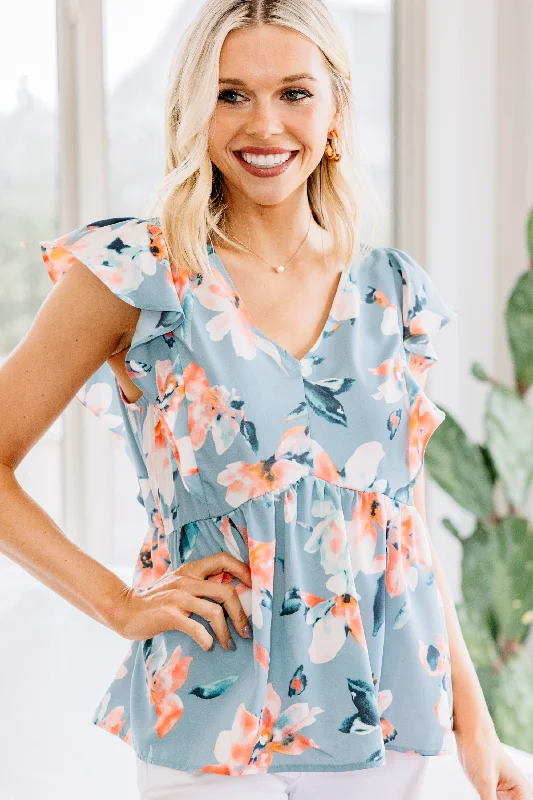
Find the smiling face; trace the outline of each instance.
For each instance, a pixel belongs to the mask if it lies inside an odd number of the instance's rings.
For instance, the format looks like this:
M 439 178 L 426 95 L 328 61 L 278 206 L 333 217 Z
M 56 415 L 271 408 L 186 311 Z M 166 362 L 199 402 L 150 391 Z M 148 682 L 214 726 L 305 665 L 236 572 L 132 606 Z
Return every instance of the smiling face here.
M 258 25 L 251 28 L 233 30 L 227 36 L 221 50 L 219 66 L 220 79 L 217 106 L 210 124 L 208 149 L 210 158 L 222 173 L 227 191 L 241 193 L 255 203 L 269 205 L 281 202 L 305 183 L 324 155 L 328 133 L 339 126 L 329 72 L 320 49 L 302 34 L 286 27 L 267 25 Z

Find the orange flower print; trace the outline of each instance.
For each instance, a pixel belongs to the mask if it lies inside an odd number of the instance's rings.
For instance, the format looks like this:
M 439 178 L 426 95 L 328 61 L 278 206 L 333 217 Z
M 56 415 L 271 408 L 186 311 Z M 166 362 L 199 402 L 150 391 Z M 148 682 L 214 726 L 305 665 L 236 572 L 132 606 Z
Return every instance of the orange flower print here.
M 423 375 L 434 362 L 426 355 L 419 354 L 412 351 L 407 351 L 408 355 L 408 368 L 412 375 L 415 377 Z
M 437 645 L 426 645 L 423 641 L 419 641 L 419 655 L 422 665 L 428 674 L 441 676 L 444 675 L 447 679 L 451 679 L 451 666 L 449 642 L 440 632 L 437 637 Z
M 389 415 L 387 422 L 387 429 L 389 432 L 391 441 L 393 439 L 400 424 L 402 417 L 402 409 L 398 408 L 393 410 Z
M 403 283 L 402 292 L 403 323 L 405 330 L 404 338 L 415 336 L 427 336 L 431 338 L 441 327 L 444 318 L 442 314 L 430 307 L 427 294 L 422 286 L 415 286 L 415 282 L 410 279 L 409 273 L 402 269 L 401 271 Z
M 307 624 L 312 625 L 313 634 L 311 644 L 308 649 L 310 660 L 314 663 L 324 663 L 333 660 L 345 643 L 350 633 L 362 648 L 366 649 L 366 640 L 358 601 L 353 595 L 346 593 L 315 602 L 313 606 L 306 611 L 305 617 Z M 301 594 L 305 602 L 305 593 Z
M 253 644 L 254 659 L 264 671 L 268 675 L 270 659 L 270 654 L 268 649 L 255 641 Z
M 92 269 L 95 275 L 115 293 L 121 292 L 125 294 L 138 289 L 144 279 L 144 275 L 153 273 L 155 264 L 153 258 L 130 261 L 131 255 L 127 245 L 122 253 L 117 249 L 111 250 L 107 247 L 108 237 L 104 234 L 105 240 L 101 244 L 100 251 L 96 242 L 89 243 L 82 238 L 69 244 L 67 251 L 66 247 L 69 235 L 57 239 L 53 248 L 43 254 L 43 258 L 52 281 L 56 283 L 64 272 L 68 270 L 76 260 L 84 262 L 85 251 L 89 250 L 91 263 L 95 265 Z M 93 235 L 97 237 L 103 232 L 97 229 L 93 229 Z M 147 272 L 143 272 L 143 266 Z M 92 230 L 88 227 L 88 232 Z
M 291 697 L 295 695 L 300 695 L 305 690 L 308 681 L 306 676 L 303 671 L 303 665 L 299 665 L 299 666 L 295 671 L 289 683 L 288 695 Z
M 441 676 L 440 691 L 439 699 L 434 708 L 435 714 L 440 725 L 446 729 L 443 745 L 453 736 L 448 736 L 447 732 L 452 730 L 451 662 L 448 636 L 440 633 L 437 636 L 437 645 L 429 644 L 419 640 L 419 655 L 422 665 L 427 673 L 432 676 Z
M 286 492 L 284 498 L 284 518 L 286 523 L 290 522 L 295 519 L 297 510 L 297 495 L 293 488 L 289 487 Z
M 124 716 L 125 710 L 123 705 L 114 708 L 106 714 L 110 699 L 111 693 L 107 692 L 98 706 L 94 720 L 95 724 L 99 727 L 113 734 L 118 736 L 122 730 L 125 721 Z
M 271 610 L 274 574 L 274 560 L 276 541 L 263 542 L 248 538 L 249 560 L 252 582 L 252 618 L 254 626 L 259 629 L 263 626 L 262 606 Z
M 338 323 L 344 321 L 357 319 L 359 317 L 362 300 L 360 290 L 356 281 L 351 278 L 350 274 L 345 273 L 340 280 L 342 281 L 339 292 L 335 297 L 330 313 L 330 318 Z M 331 331 L 326 328 L 326 335 L 330 335 Z M 339 326 L 337 323 L 332 330 L 336 330 Z
M 212 341 L 218 342 L 230 335 L 233 350 L 236 356 L 251 360 L 256 357 L 258 348 L 264 352 L 275 361 L 282 371 L 287 375 L 287 371 L 282 362 L 280 352 L 273 342 L 267 339 L 258 332 L 253 325 L 253 321 L 228 282 L 220 271 L 216 270 L 211 278 L 206 275 L 200 284 L 195 286 L 192 290 L 196 299 L 204 308 L 218 312 L 205 325 L 205 329 L 209 334 Z
M 150 235 L 150 252 L 159 263 L 167 267 L 166 271 L 167 281 L 176 291 L 181 301 L 184 306 L 184 296 L 188 288 L 189 282 L 189 276 L 186 268 L 178 269 L 170 259 L 168 248 L 164 239 L 161 227 L 152 223 L 147 223 L 147 227 Z
M 350 457 L 346 461 L 342 470 L 338 468 L 323 447 L 316 440 L 311 440 L 311 448 L 313 468 L 313 475 L 326 482 L 351 489 L 383 491 L 387 482 L 376 479 L 379 462 L 384 458 L 385 452 L 381 443 L 377 441 L 366 442 L 356 448 Z
M 366 640 L 359 606 L 356 597 L 347 592 L 341 595 L 334 595 L 326 599 L 294 587 L 286 593 L 282 606 L 281 616 L 297 613 L 303 603 L 305 611 L 304 615 L 306 623 L 311 626 L 313 631 L 311 644 L 308 649 L 310 660 L 314 663 L 325 663 L 332 660 L 339 652 L 345 643 L 349 632 L 362 648 L 366 648 Z
M 156 382 L 158 391 L 158 405 L 163 405 L 168 413 L 172 413 L 172 421 L 175 421 L 185 394 L 185 390 L 183 374 L 170 359 L 156 360 L 155 367 Z
M 218 474 L 218 483 L 229 488 L 226 494 L 226 502 L 236 508 L 250 498 L 262 495 L 267 492 L 280 489 L 304 476 L 309 474 L 310 468 L 305 456 L 309 449 L 310 442 L 307 429 L 302 426 L 297 426 L 286 431 L 275 454 L 267 460 L 263 460 L 252 464 L 241 461 L 229 463 L 225 469 Z
M 157 721 L 154 727 L 160 738 L 165 736 L 181 718 L 183 711 L 183 702 L 176 692 L 182 687 L 188 675 L 190 665 L 193 660 L 192 656 L 182 657 L 182 648 L 178 644 L 167 661 L 167 654 L 165 640 L 161 635 L 158 647 L 154 649 L 154 638 L 143 641 L 143 654 L 146 668 L 148 695 L 151 705 L 155 706 Z
M 142 444 L 145 455 L 147 477 L 140 483 L 144 500 L 151 493 L 154 505 L 153 516 L 157 518 L 160 529 L 167 535 L 173 530 L 174 524 L 175 472 L 187 489 L 184 478 L 198 474 L 198 467 L 188 434 L 177 439 L 168 418 L 172 416 L 172 410 L 159 409 L 150 407 L 142 425 Z
M 431 568 L 431 556 L 422 520 L 412 506 L 402 505 L 401 509 L 394 519 L 389 520 L 387 540 L 387 552 L 386 587 L 390 598 L 403 594 L 407 586 L 413 592 L 418 584 L 419 573 L 417 567 Z
M 332 591 L 342 593 L 346 591 L 354 592 L 352 568 L 349 556 L 345 522 L 342 508 L 337 508 L 332 498 L 324 497 L 324 499 L 316 500 L 312 503 L 311 512 L 314 517 L 319 517 L 320 521 L 313 528 L 311 535 L 304 545 L 304 551 L 310 553 L 320 552 L 320 562 L 325 573 L 334 577 L 325 582 L 326 587 Z
M 368 369 L 368 371 L 380 376 L 382 375 L 386 376 L 386 380 L 378 385 L 378 391 L 370 396 L 377 400 L 383 399 L 386 403 L 396 403 L 404 396 L 405 390 L 405 383 L 403 374 L 404 368 L 404 362 L 399 351 L 393 359 L 389 358 L 384 361 L 377 367 Z
M 223 535 L 226 548 L 230 554 L 237 558 L 241 559 L 240 551 L 234 535 L 233 525 L 236 523 L 230 522 L 230 517 L 226 515 L 222 519 L 218 527 Z M 240 529 L 237 527 L 245 543 L 247 543 L 248 537 L 246 529 Z
M 310 747 L 321 749 L 314 740 L 301 734 L 302 729 L 314 723 L 317 714 L 322 713 L 323 709 L 316 707 L 310 708 L 308 703 L 294 703 L 281 713 L 281 699 L 273 688 L 272 683 L 268 683 L 263 711 L 260 719 L 246 709 L 244 703 L 239 704 L 231 730 L 221 730 L 214 747 L 214 753 L 219 763 L 202 767 L 201 771 L 227 775 L 242 775 L 264 773 L 269 770 L 274 753 L 290 756 L 299 755 Z
M 225 386 L 210 385 L 203 368 L 192 362 L 184 369 L 185 393 L 189 402 L 188 415 L 191 443 L 196 451 L 204 445 L 208 432 L 211 432 L 216 451 L 219 455 L 225 452 L 243 429 L 244 413 L 241 407 L 240 399 L 233 388 L 230 392 Z M 248 436 L 248 440 L 253 450 L 257 452 L 257 442 L 254 423 L 249 423 L 246 429 Z
M 444 414 L 427 396 L 424 391 L 420 390 L 415 395 L 410 408 L 408 461 L 409 475 L 411 479 L 415 479 L 423 465 L 425 450 L 431 436 L 444 418 Z
M 162 523 L 162 516 L 158 513 L 154 513 L 153 518 L 154 525 L 150 526 L 146 534 L 137 558 L 134 572 L 133 585 L 145 589 L 150 587 L 169 570 L 170 562 L 170 557 L 168 549 L 167 536 L 164 531 Z
M 384 535 L 386 528 L 390 504 L 386 500 L 384 496 L 378 493 L 369 492 L 357 494 L 354 509 L 351 519 L 346 521 L 347 538 L 353 572 L 355 578 L 360 570 L 365 574 L 374 574 L 384 572 L 386 564 L 386 553 L 376 555 L 376 550 L 378 543 L 378 529 Z
M 380 715 L 380 721 L 383 739 L 383 743 L 385 744 L 393 740 L 397 735 L 397 731 L 392 723 L 384 717 L 384 712 L 391 704 L 393 697 L 392 693 L 389 689 L 379 691 L 377 699 L 378 708 L 378 712 Z
M 375 303 L 383 309 L 383 314 L 380 327 L 382 334 L 388 336 L 400 333 L 399 322 L 398 309 L 397 305 L 391 302 L 387 293 L 382 290 L 371 288 L 365 297 L 366 303 Z

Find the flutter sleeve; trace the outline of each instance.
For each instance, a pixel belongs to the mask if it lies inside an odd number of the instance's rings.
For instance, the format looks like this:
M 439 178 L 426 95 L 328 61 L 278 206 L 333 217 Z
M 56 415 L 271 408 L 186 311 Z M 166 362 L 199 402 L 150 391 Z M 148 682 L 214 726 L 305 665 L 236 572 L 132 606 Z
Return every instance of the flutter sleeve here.
M 401 277 L 401 293 L 399 305 L 403 330 L 403 338 L 409 369 L 414 375 L 423 373 L 438 361 L 433 344 L 433 337 L 438 331 L 456 317 L 458 312 L 446 302 L 429 275 L 412 257 L 402 250 L 389 248 Z
M 100 220 L 87 224 L 54 239 L 40 242 L 41 255 L 52 282 L 57 283 L 65 272 L 78 260 L 88 267 L 117 297 L 141 310 L 131 344 L 126 354 L 125 363 L 128 375 L 144 394 L 136 403 L 129 403 L 123 394 L 113 371 L 107 361 L 94 373 L 75 396 L 118 438 L 125 438 L 124 422 L 126 409 L 157 402 L 161 397 L 157 379 L 157 361 L 166 362 L 171 356 L 175 331 L 182 323 L 184 316 L 181 298 L 185 285 L 171 266 L 157 219 L 149 220 L 127 217 Z

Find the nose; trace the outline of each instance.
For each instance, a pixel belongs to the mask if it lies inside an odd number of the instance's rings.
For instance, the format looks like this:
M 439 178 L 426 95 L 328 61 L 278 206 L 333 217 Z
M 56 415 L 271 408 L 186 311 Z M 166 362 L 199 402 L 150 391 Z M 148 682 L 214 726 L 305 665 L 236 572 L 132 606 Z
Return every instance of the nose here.
M 256 103 L 247 116 L 244 126 L 244 131 L 247 136 L 259 140 L 263 139 L 268 140 L 273 136 L 283 132 L 283 126 L 276 111 L 270 102 L 266 101 Z

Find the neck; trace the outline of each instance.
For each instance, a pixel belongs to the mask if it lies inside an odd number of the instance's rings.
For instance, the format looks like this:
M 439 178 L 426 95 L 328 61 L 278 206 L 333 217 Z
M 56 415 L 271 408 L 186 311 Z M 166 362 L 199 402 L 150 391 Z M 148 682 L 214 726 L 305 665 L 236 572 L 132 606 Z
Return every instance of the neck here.
M 251 209 L 249 202 L 240 214 L 234 207 L 226 212 L 225 221 L 221 225 L 230 240 L 238 240 L 248 247 L 252 252 L 261 256 L 271 264 L 286 264 L 296 253 L 295 262 L 303 258 L 307 259 L 315 257 L 321 259 L 324 253 L 327 257 L 332 248 L 333 242 L 330 234 L 319 226 L 312 216 L 309 204 L 291 216 L 286 209 L 281 214 L 277 206 Z M 231 249 L 230 245 L 213 235 L 213 243 L 216 249 Z

